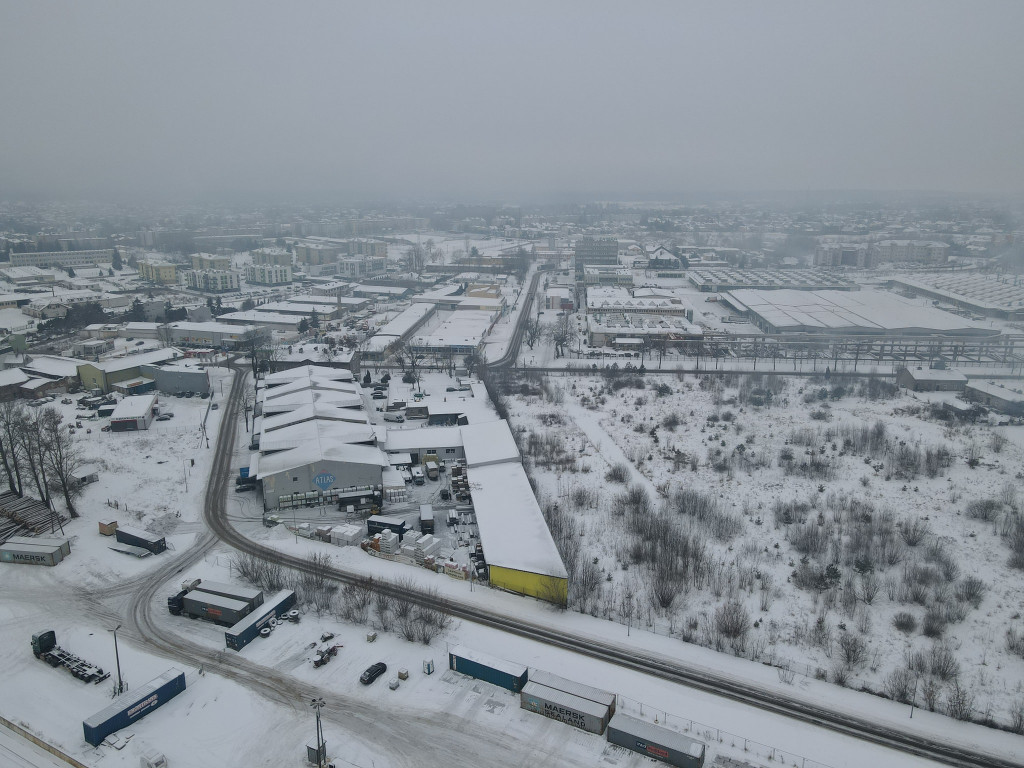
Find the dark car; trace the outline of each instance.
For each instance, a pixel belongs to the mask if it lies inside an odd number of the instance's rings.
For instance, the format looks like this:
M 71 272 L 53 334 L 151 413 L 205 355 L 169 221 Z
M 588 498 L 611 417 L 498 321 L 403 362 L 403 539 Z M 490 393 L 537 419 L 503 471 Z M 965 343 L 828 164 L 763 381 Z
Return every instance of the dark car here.
M 375 391 L 371 396 L 372 399 L 378 400 L 387 399 L 387 395 L 383 392 Z
M 386 664 L 382 662 L 378 662 L 368 667 L 360 677 L 360 682 L 365 685 L 369 685 L 386 672 L 387 668 Z

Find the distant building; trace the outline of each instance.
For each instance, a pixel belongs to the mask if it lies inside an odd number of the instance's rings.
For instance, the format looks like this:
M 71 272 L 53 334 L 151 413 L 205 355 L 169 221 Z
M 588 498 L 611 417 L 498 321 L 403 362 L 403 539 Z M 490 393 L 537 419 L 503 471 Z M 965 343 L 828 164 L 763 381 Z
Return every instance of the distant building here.
M 211 270 L 226 271 L 231 269 L 232 261 L 230 256 L 226 256 L 214 255 L 206 253 L 197 253 L 191 255 L 190 259 L 193 270 Z
M 574 254 L 575 273 L 577 281 L 582 282 L 586 267 L 598 266 L 613 267 L 618 267 L 618 241 L 614 238 L 604 238 L 582 237 L 576 242 Z
M 177 284 L 177 265 L 166 261 L 148 260 L 138 261 L 138 271 L 141 279 L 150 282 L 162 284 Z
M 912 240 L 885 240 L 875 244 L 874 248 L 879 262 L 919 262 L 935 264 L 944 264 L 949 260 L 950 246 L 944 242 Z
M 72 251 L 10 253 L 10 266 L 63 267 L 72 267 L 82 265 L 93 265 L 99 263 L 109 263 L 113 260 L 114 248 Z
M 872 268 L 875 262 L 874 253 L 867 243 L 833 243 L 822 243 L 817 246 L 814 259 L 814 267 L 848 267 L 864 269 Z
M 258 265 L 270 265 L 287 266 L 291 267 L 293 260 L 292 254 L 285 249 L 277 248 L 264 248 L 251 251 L 253 264 Z
M 205 292 L 226 292 L 239 290 L 240 282 L 238 273 L 232 271 L 214 270 L 186 270 L 183 274 L 186 283 L 189 288 Z
M 269 264 L 255 264 L 246 266 L 245 273 L 247 282 L 254 284 L 270 285 L 291 284 L 293 277 L 290 263 L 285 265 Z
M 967 383 L 967 377 L 958 371 L 945 369 L 917 368 L 902 368 L 897 373 L 896 381 L 898 386 L 914 391 L 963 391 Z
M 1024 392 L 1020 389 L 1013 389 L 994 382 L 974 381 L 969 381 L 965 388 L 965 395 L 966 399 L 977 402 L 1006 414 L 1016 416 L 1024 416 Z

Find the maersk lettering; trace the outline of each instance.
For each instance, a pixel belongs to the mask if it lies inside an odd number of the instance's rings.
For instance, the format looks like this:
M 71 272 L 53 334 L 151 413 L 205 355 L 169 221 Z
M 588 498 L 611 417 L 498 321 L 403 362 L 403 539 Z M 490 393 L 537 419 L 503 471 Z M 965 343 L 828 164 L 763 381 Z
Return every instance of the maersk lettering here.
M 46 558 L 41 555 L 34 555 L 19 553 L 12 553 L 12 558 L 14 561 L 37 562 L 46 562 Z
M 543 706 L 545 715 L 550 718 L 581 728 L 585 728 L 586 722 L 585 717 L 579 712 L 552 704 L 548 702 L 544 702 Z

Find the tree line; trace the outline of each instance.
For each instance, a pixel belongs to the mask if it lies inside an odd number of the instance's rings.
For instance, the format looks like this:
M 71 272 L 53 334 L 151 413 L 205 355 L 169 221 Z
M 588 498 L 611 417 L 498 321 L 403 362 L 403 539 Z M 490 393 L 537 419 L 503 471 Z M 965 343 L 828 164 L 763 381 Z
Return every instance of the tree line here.
M 51 406 L 33 409 L 17 401 L 0 402 L 0 461 L 9 489 L 20 497 L 35 491 L 43 502 L 49 505 L 52 492 L 62 496 L 71 518 L 79 517 L 73 501 L 81 494 L 82 487 L 75 479 L 75 475 L 82 465 L 82 456 L 73 436 L 63 424 L 63 418 L 58 409 Z

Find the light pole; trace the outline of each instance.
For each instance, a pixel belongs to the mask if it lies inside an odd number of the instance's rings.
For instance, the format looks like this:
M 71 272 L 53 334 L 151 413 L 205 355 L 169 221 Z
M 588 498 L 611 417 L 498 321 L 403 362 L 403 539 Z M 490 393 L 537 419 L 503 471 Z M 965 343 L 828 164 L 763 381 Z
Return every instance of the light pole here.
M 117 680 L 116 695 L 119 695 L 123 693 L 125 689 L 122 679 L 119 661 L 119 655 L 117 641 L 117 631 L 121 628 L 122 624 L 118 624 L 114 629 L 110 630 L 113 634 L 115 651 L 115 656 L 117 675 Z
M 325 704 L 324 698 L 315 698 L 311 700 L 310 705 L 315 711 L 316 718 L 317 758 L 317 764 L 318 768 L 323 768 L 325 759 L 325 746 L 323 743 L 323 735 L 322 731 L 320 710 Z

